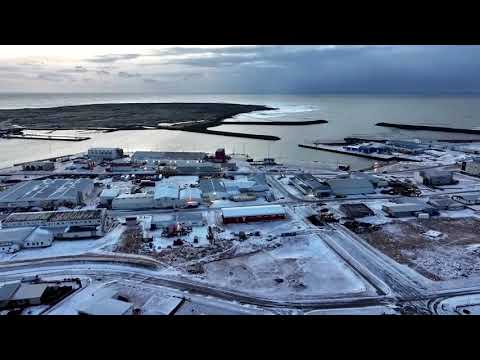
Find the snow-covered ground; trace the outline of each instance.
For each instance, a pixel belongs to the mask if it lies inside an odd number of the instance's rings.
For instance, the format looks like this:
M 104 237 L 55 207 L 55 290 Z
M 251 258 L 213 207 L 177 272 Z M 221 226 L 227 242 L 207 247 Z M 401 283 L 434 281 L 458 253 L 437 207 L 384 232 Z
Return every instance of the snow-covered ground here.
M 470 295 L 460 296 L 449 298 L 445 300 L 441 301 L 437 308 L 437 312 L 441 315 L 456 315 L 460 314 L 465 315 L 480 315 L 480 294 Z
M 372 307 L 354 308 L 348 308 L 330 309 L 314 310 L 310 312 L 305 313 L 305 315 L 398 315 L 398 312 L 390 307 L 384 306 L 370 306 Z
M 219 286 L 276 298 L 290 298 L 319 295 L 331 296 L 340 295 L 359 294 L 367 292 L 372 289 L 360 278 L 336 255 L 326 246 L 320 238 L 312 234 L 285 239 L 283 245 L 272 250 L 259 252 L 249 255 L 214 262 L 204 265 L 205 273 L 201 277 L 202 281 Z

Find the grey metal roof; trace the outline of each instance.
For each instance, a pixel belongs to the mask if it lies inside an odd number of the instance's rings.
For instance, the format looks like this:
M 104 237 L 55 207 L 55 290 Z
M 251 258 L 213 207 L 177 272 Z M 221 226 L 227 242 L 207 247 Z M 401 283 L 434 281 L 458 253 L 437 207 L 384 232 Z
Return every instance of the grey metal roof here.
M 20 282 L 15 282 L 17 283 L 4 284 L 4 285 L 0 287 L 0 301 L 6 301 L 10 300 L 10 299 L 20 286 Z
M 384 205 L 384 208 L 393 213 L 396 212 L 408 212 L 423 211 L 427 209 L 432 209 L 432 207 L 427 205 L 428 204 L 412 203 L 401 203 L 403 204 L 388 205 Z
M 60 211 L 29 212 L 21 213 L 16 213 L 10 214 L 7 218 L 2 221 L 2 223 L 20 222 L 37 221 L 54 222 L 59 221 L 82 220 L 93 220 L 98 219 L 102 216 L 103 210 L 101 209 L 92 209 L 88 210 L 82 210 Z
M 79 191 L 83 193 L 90 187 L 93 186 L 93 181 L 89 179 L 78 179 L 74 180 L 68 179 L 57 179 L 53 180 L 33 180 L 19 183 L 0 193 L 0 202 L 15 202 L 28 201 L 72 199 L 77 200 Z
M 79 312 L 89 315 L 123 315 L 130 311 L 133 307 L 133 303 L 126 302 L 111 298 L 105 298 L 100 300 L 90 302 L 86 304 L 80 306 L 78 309 Z
M 133 154 L 132 159 L 135 160 L 200 160 L 205 159 L 206 153 L 202 152 L 168 152 L 146 151 L 138 151 Z
M 366 194 L 375 193 L 375 190 L 371 182 L 365 179 L 335 179 L 327 180 L 327 183 L 335 195 L 349 195 Z
M 21 228 L 14 228 L 0 229 L 0 243 L 9 242 L 20 244 L 32 234 L 36 228 L 34 227 L 23 227 Z
M 310 174 L 300 174 L 295 176 L 296 178 L 305 184 L 313 190 L 321 189 L 325 189 L 326 187 L 325 185 L 320 182 L 317 178 Z
M 205 193 L 211 193 L 215 192 L 220 193 L 226 192 L 226 190 L 225 186 L 221 180 L 219 179 L 203 179 L 199 181 L 199 186 L 202 192 Z
M 28 284 L 22 283 L 19 288 L 15 293 L 12 298 L 12 300 L 22 300 L 35 299 L 40 298 L 48 287 L 50 285 L 46 284 Z

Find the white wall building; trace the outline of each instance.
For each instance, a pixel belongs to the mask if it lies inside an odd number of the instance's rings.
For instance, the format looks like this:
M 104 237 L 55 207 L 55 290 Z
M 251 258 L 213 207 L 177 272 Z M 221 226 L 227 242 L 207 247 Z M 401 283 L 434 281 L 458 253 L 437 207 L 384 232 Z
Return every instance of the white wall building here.
M 111 160 L 118 159 L 123 157 L 123 149 L 119 148 L 90 148 L 88 151 L 88 157 L 93 160 L 99 161 L 106 160 Z
M 155 203 L 153 195 L 145 193 L 137 193 L 135 194 L 121 194 L 112 200 L 112 209 L 117 210 L 129 210 L 150 209 L 154 208 Z
M 167 208 L 176 207 L 178 203 L 179 197 L 179 189 L 178 185 L 169 183 L 156 182 L 154 195 L 155 207 L 160 208 Z
M 13 253 L 23 248 L 38 248 L 51 246 L 53 239 L 53 233 L 47 230 L 35 227 L 23 227 L 19 228 L 14 228 L 0 229 L 0 252 Z

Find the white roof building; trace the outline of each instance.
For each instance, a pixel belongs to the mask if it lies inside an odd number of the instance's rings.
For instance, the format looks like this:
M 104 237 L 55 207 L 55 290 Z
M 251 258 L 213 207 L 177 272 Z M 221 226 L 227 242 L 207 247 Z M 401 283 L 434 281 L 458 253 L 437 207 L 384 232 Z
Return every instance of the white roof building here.
M 133 309 L 133 303 L 126 302 L 111 298 L 106 298 L 95 302 L 91 302 L 80 306 L 77 308 L 78 314 L 89 315 L 124 315 L 131 314 Z
M 252 206 L 244 207 L 222 208 L 222 214 L 224 218 L 249 217 L 255 216 L 278 215 L 286 215 L 286 209 L 280 205 L 266 205 L 262 206 Z
M 156 182 L 155 187 L 154 200 L 165 199 L 169 199 L 173 200 L 179 198 L 179 189 L 178 185 L 169 183 Z
M 190 200 L 201 201 L 202 199 L 202 191 L 198 188 L 193 188 L 189 187 L 184 189 L 180 190 L 180 194 L 179 196 L 180 200 Z

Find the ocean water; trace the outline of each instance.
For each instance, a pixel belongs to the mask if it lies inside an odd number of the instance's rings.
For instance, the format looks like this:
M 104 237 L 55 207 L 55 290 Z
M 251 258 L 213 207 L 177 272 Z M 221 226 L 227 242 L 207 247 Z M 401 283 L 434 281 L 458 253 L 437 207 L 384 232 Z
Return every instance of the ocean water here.
M 458 138 L 465 139 L 480 138 L 472 135 L 425 132 L 415 132 L 374 126 L 379 122 L 440 125 L 461 128 L 480 128 L 480 96 L 418 96 L 350 95 L 346 96 L 322 95 L 301 96 L 291 95 L 184 95 L 83 93 L 79 94 L 14 94 L 0 93 L 0 109 L 29 108 L 108 103 L 151 102 L 221 102 L 266 105 L 277 108 L 277 110 L 242 114 L 235 117 L 238 121 L 329 120 L 328 124 L 292 127 L 241 125 L 223 125 L 215 128 L 220 130 L 275 135 L 282 139 L 274 142 L 164 130 L 142 131 L 124 131 L 107 134 L 88 131 L 91 140 L 76 143 L 55 141 L 0 139 L 0 167 L 10 166 L 14 163 L 85 151 L 91 146 L 120 146 L 128 151 L 141 150 L 182 150 L 213 151 L 219 147 L 225 147 L 228 152 L 247 153 L 255 158 L 274 157 L 280 161 L 316 161 L 328 168 L 334 168 L 340 162 L 350 163 L 353 168 L 363 168 L 372 164 L 370 160 L 324 152 L 299 148 L 298 144 L 321 140 L 341 140 L 347 136 L 357 135 L 368 136 L 390 136 L 400 138 L 420 138 L 437 139 Z

